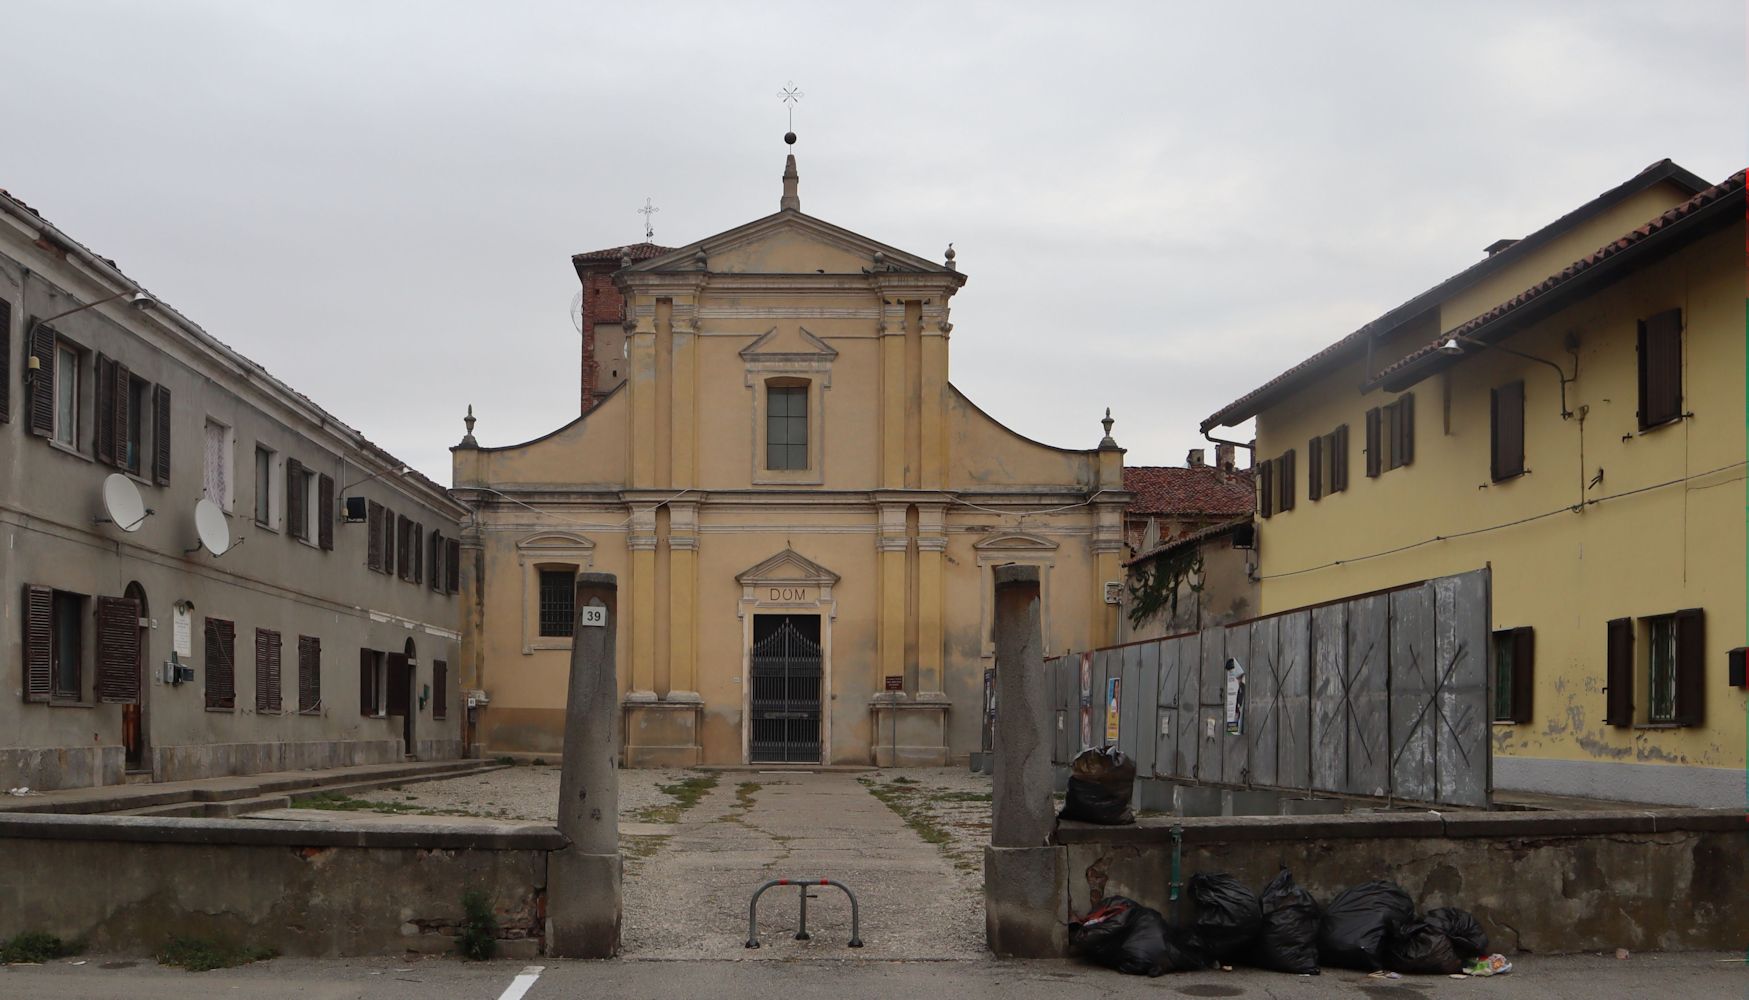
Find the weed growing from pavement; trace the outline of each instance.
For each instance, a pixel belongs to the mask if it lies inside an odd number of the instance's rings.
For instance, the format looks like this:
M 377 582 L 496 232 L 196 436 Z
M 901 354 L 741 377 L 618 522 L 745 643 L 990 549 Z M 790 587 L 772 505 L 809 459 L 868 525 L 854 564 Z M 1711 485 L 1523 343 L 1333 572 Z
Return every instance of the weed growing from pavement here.
M 457 947 L 464 958 L 475 961 L 488 961 L 496 955 L 498 923 L 489 898 L 484 892 L 476 889 L 467 891 L 462 897 L 463 917 L 457 938 Z
M 294 809 L 309 809 L 335 811 L 366 811 L 392 815 L 458 816 L 482 818 L 501 818 L 507 816 L 507 810 L 500 809 L 497 814 L 468 810 L 431 808 L 412 805 L 405 801 L 378 801 L 355 798 L 340 792 L 322 791 L 310 795 L 294 798 L 289 806 Z M 410 800 L 417 797 L 409 794 L 405 797 Z
M 178 936 L 170 938 L 155 956 L 161 965 L 180 967 L 196 973 L 268 960 L 276 957 L 278 953 L 272 949 L 249 946 L 239 946 L 229 942 L 193 937 Z
M 706 773 L 687 777 L 676 783 L 659 785 L 658 789 L 672 800 L 663 804 L 643 807 L 635 812 L 632 817 L 637 822 L 676 824 L 684 813 L 696 805 L 707 791 L 715 787 L 718 780 L 716 774 Z
M 745 812 L 753 807 L 756 794 L 764 787 L 759 782 L 743 782 L 737 785 L 736 794 L 736 805 Z
M 991 793 L 930 788 L 917 780 L 898 775 L 885 783 L 866 777 L 857 779 L 870 793 L 884 804 L 924 841 L 936 845 L 956 868 L 969 873 L 981 870 L 981 860 L 968 855 L 953 831 L 956 827 L 980 835 L 989 829 L 988 813 L 965 804 L 984 804 L 992 801 Z M 976 811 L 976 815 L 968 815 L 968 807 Z
M 56 959 L 79 954 L 84 950 L 84 943 L 80 941 L 68 943 L 56 936 L 41 931 L 24 931 L 0 944 L 0 964 L 41 964 Z
M 516 761 L 514 757 L 507 755 L 502 755 L 494 758 L 494 763 L 501 765 L 515 765 Z

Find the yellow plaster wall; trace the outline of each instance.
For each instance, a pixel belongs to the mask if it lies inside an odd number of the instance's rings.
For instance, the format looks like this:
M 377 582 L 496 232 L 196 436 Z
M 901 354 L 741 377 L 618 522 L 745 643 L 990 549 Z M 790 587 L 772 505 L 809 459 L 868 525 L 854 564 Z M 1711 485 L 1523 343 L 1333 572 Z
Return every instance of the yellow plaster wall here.
M 1497 752 L 1528 757 L 1740 767 L 1744 764 L 1744 693 L 1725 686 L 1726 650 L 1745 643 L 1744 426 L 1745 327 L 1742 261 L 1744 231 L 1740 223 L 1612 285 L 1509 339 L 1511 348 L 1572 366 L 1562 340 L 1571 331 L 1581 338 L 1578 381 L 1569 388 L 1568 406 L 1584 416 L 1562 421 L 1554 371 L 1498 351 L 1475 349 L 1451 370 L 1415 385 L 1415 463 L 1369 480 L 1365 474 L 1364 411 L 1393 397 L 1382 390 L 1361 396 L 1359 366 L 1332 374 L 1257 417 L 1258 456 L 1269 460 L 1291 446 L 1298 454 L 1297 509 L 1260 522 L 1263 611 L 1269 613 L 1438 575 L 1492 566 L 1494 626 L 1536 628 L 1534 723 L 1494 727 Z M 1629 729 L 1602 725 L 1606 620 L 1655 615 L 1695 606 L 1706 610 L 1706 723 L 1701 728 Z M 1637 431 L 1637 320 L 1676 305 L 1684 309 L 1684 405 L 1694 416 L 1644 433 Z M 1525 379 L 1526 474 L 1504 483 L 1489 483 L 1490 388 L 1516 378 Z M 1315 502 L 1305 496 L 1307 441 L 1343 423 L 1350 427 L 1349 489 Z M 1572 504 L 1642 491 L 1570 512 Z M 1662 482 L 1697 476 L 1685 484 L 1653 489 Z

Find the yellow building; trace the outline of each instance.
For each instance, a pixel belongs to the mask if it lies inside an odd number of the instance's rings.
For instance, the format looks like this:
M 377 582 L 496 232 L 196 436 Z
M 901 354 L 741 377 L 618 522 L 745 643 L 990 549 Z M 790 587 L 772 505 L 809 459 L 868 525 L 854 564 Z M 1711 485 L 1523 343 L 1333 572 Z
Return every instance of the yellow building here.
M 951 259 L 940 265 L 801 213 L 794 156 L 789 156 L 778 213 L 677 249 L 624 247 L 610 281 L 624 303 L 616 324 L 603 322 L 601 299 L 584 305 L 593 340 L 584 361 L 604 383 L 585 386 L 585 414 L 543 437 L 510 447 L 480 448 L 470 434 L 454 452 L 454 489 L 475 511 L 464 539 L 467 685 L 486 694 L 473 733 L 486 754 L 559 751 L 571 640 L 571 578 L 583 569 L 618 575 L 621 615 L 617 632 L 628 766 L 778 761 L 947 763 L 981 747 L 987 670 L 992 667 L 992 567 L 1013 562 L 1041 565 L 1048 646 L 1084 648 L 1111 640 L 1117 620 L 1105 586 L 1122 579 L 1122 453 L 1108 432 L 1095 450 L 1061 450 L 1020 437 L 987 415 L 949 383 L 949 300 L 966 281 Z M 623 362 L 601 364 L 600 344 L 624 341 Z M 579 275 L 589 284 L 599 252 L 577 256 Z
M 1262 609 L 1266 613 L 1485 566 L 1492 568 L 1495 787 L 1638 801 L 1741 806 L 1745 796 L 1745 696 L 1729 665 L 1745 642 L 1745 422 L 1744 174 L 1714 186 L 1664 160 L 1528 237 L 1497 242 L 1484 260 L 1372 322 L 1206 419 L 1204 432 L 1256 418 Z

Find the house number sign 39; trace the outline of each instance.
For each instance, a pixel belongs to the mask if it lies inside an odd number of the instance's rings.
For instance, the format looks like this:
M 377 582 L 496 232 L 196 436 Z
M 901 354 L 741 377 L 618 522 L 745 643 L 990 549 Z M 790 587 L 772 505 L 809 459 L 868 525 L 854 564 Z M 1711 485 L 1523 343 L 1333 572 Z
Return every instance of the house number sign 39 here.
M 583 607 L 581 625 L 589 627 L 605 627 L 605 607 L 596 605 Z

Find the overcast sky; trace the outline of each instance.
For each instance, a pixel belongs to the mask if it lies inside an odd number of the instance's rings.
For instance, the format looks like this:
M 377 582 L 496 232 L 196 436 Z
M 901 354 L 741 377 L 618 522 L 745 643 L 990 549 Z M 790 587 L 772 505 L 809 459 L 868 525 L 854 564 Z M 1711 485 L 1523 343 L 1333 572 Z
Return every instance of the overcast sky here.
M 576 416 L 578 369 L 570 254 L 640 240 L 644 198 L 656 201 L 656 242 L 680 246 L 776 210 L 786 121 L 776 93 L 790 79 L 806 94 L 795 117 L 804 211 L 934 260 L 952 240 L 969 282 L 953 301 L 952 380 L 984 408 L 1019 432 L 1060 446 L 1094 447 L 1108 405 L 1131 464 L 1181 464 L 1205 415 L 1477 258 L 1496 237 L 1521 236 L 1665 156 L 1714 181 L 1746 165 L 1745 29 L 1742 0 L 1656 3 L 770 3 L 114 2 L 7 0 L 1 184 L 209 330 L 443 484 L 469 402 L 482 444 L 508 444 L 544 433 Z

